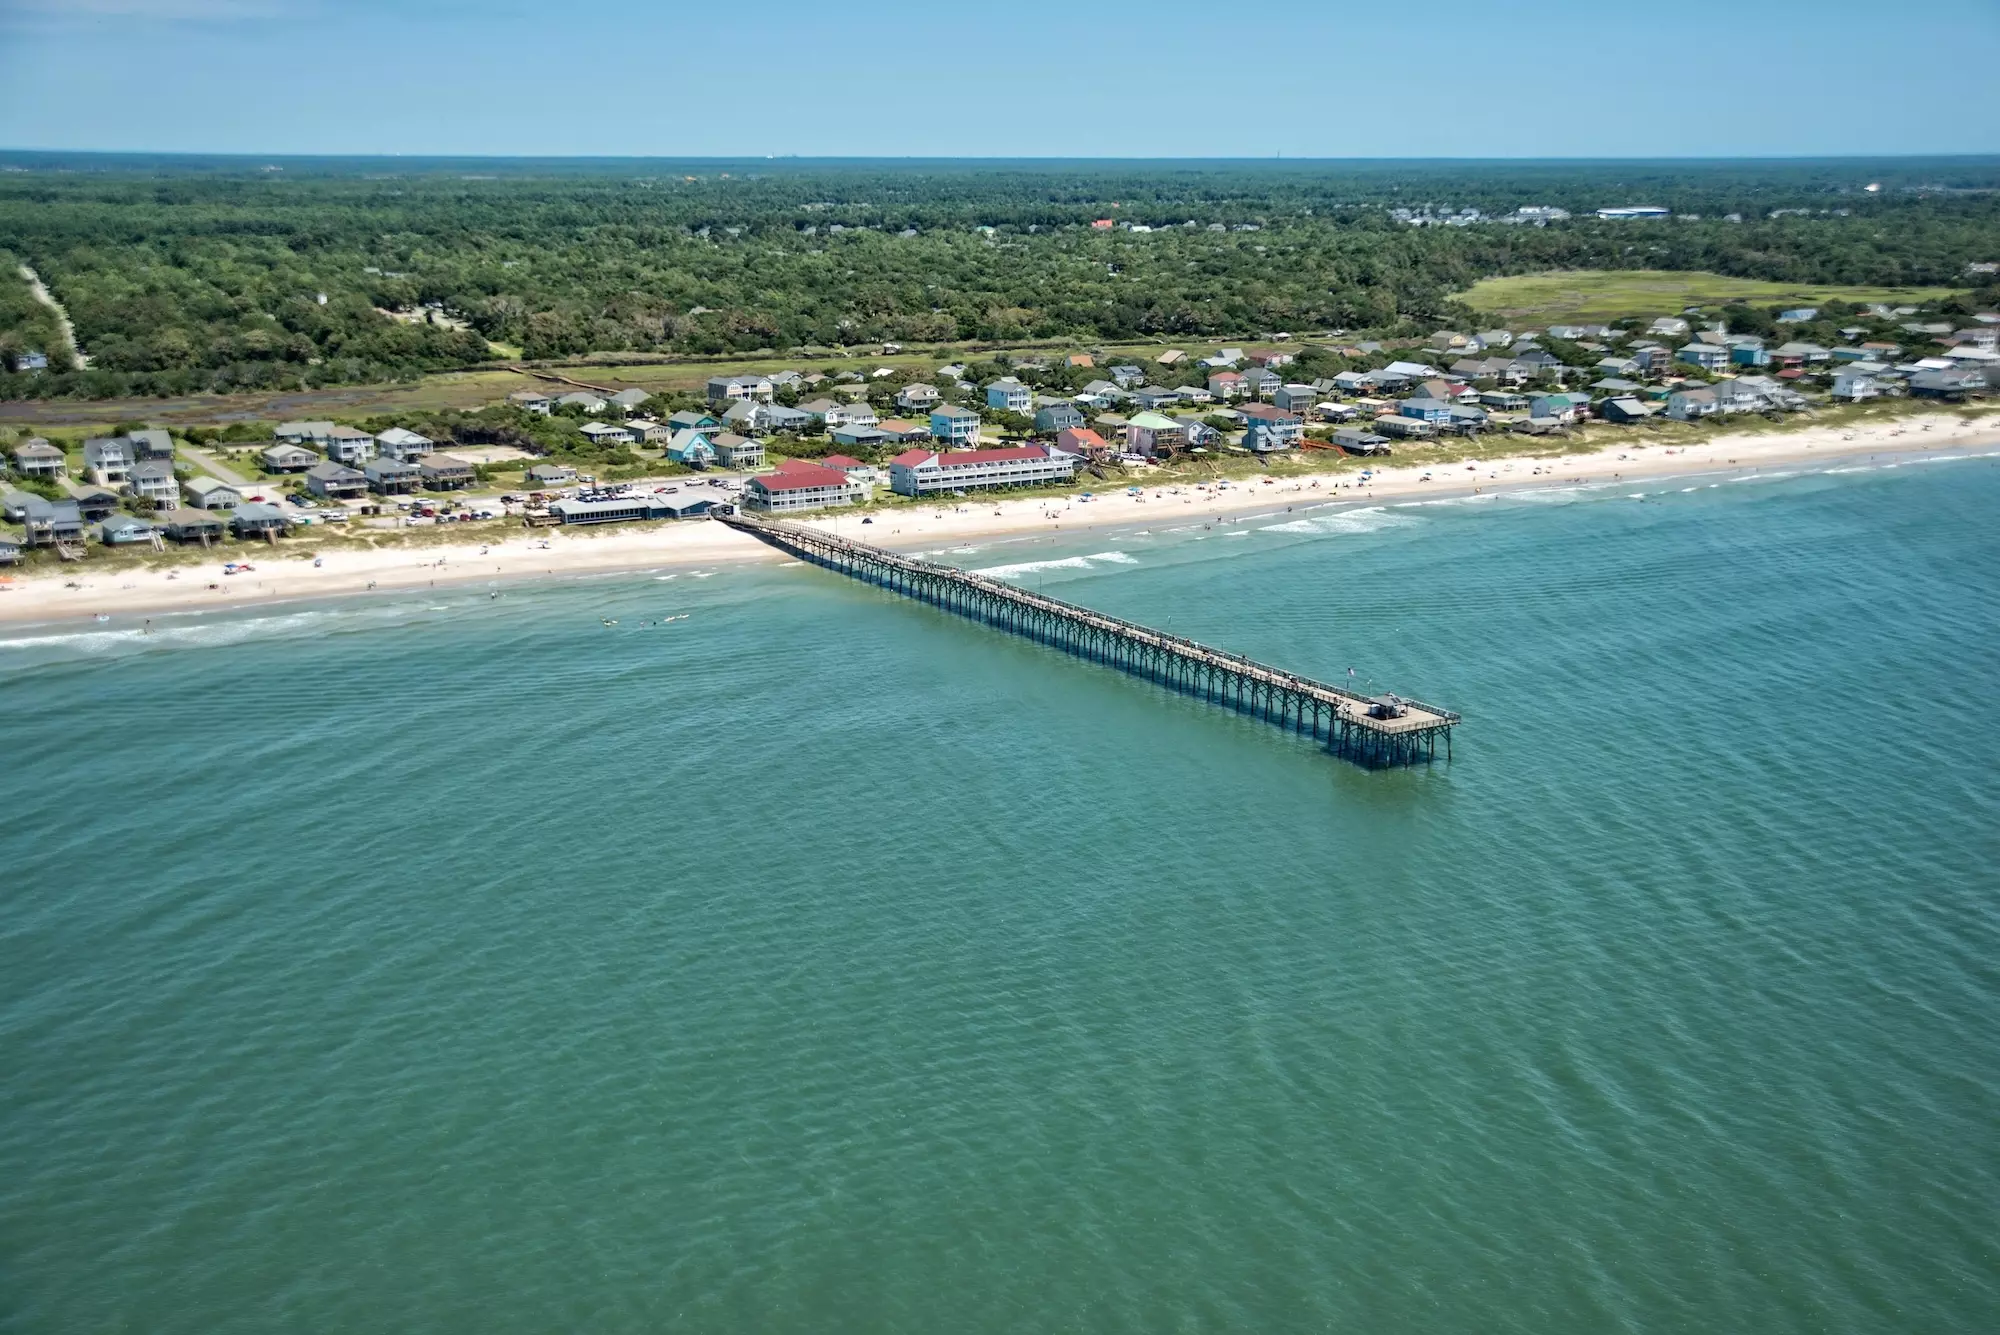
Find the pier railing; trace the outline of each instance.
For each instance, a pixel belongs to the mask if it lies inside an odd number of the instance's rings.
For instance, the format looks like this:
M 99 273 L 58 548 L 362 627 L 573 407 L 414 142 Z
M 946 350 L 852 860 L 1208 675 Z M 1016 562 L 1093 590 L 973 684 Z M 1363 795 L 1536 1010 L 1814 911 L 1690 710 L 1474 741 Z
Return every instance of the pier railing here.
M 1395 702 L 1400 711 L 1380 718 L 1379 699 L 1257 662 L 1249 658 L 968 571 L 892 552 L 803 525 L 733 513 L 720 521 L 805 560 L 1072 653 L 1325 741 L 1332 751 L 1368 766 L 1408 765 L 1433 759 L 1440 740 L 1449 758 L 1452 730 L 1461 720 L 1456 712 L 1402 697 Z

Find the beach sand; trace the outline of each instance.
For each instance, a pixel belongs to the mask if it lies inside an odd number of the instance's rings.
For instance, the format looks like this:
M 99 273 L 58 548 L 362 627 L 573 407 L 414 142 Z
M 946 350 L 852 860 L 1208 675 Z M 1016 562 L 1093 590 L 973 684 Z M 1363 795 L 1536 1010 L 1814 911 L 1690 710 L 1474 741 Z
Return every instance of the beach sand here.
M 2000 446 L 2000 425 L 1938 413 L 1851 427 L 1822 427 L 1733 435 L 1684 446 L 1648 444 L 1638 437 L 1586 454 L 1539 458 L 1528 439 L 1516 455 L 1469 465 L 1384 465 L 1364 484 L 1351 472 L 1282 479 L 1233 481 L 1223 487 L 1144 485 L 1139 496 L 1128 495 L 1124 481 L 1102 483 L 1094 497 L 967 498 L 876 513 L 868 525 L 857 512 L 827 512 L 802 519 L 845 536 L 906 551 L 937 549 L 975 539 L 1031 541 L 1174 518 L 1280 512 L 1289 507 L 1582 483 L 1633 482 L 1698 473 L 1787 467 L 1868 455 L 1948 453 Z M 312 559 L 234 549 L 230 557 L 250 561 L 253 571 L 225 577 L 221 560 L 171 569 L 93 572 L 88 563 L 0 583 L 0 623 L 59 623 L 105 615 L 120 619 L 388 590 L 782 559 L 780 553 L 720 523 L 694 521 L 632 528 L 507 530 L 488 541 L 322 552 L 319 566 Z

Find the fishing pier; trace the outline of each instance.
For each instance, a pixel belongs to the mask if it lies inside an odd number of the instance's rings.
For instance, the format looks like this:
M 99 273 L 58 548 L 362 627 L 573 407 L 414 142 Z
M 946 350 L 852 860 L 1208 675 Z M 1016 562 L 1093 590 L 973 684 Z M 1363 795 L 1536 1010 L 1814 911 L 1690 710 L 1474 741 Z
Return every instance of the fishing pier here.
M 1434 761 L 1440 743 L 1450 759 L 1452 730 L 1461 720 L 1456 712 L 1394 696 L 1370 696 L 1322 683 L 1224 651 L 973 573 L 847 540 L 811 527 L 736 513 L 716 516 L 719 521 L 803 560 L 1210 702 L 1325 743 L 1332 753 L 1374 769 Z

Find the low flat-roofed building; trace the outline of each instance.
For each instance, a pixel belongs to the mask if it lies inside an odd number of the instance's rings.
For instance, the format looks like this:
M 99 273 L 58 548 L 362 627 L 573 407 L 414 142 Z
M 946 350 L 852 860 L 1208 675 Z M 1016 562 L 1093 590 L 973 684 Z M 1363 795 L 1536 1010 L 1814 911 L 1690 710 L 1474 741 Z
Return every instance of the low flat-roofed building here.
M 554 502 L 548 510 L 565 525 L 585 525 L 669 518 L 696 518 L 706 516 L 716 503 L 713 498 L 682 494 L 659 494 L 655 495 L 636 495 L 591 501 L 567 499 Z

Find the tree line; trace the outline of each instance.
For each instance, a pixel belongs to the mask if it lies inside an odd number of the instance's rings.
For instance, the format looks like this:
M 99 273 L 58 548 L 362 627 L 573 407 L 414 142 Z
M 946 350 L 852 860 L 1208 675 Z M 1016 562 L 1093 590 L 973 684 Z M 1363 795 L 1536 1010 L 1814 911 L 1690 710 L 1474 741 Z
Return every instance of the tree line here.
M 242 173 L 140 161 L 116 171 L 12 171 L 0 180 L 0 234 L 65 303 L 92 367 L 0 377 L 0 397 L 178 394 L 390 381 L 518 354 L 535 359 L 621 351 L 713 355 L 892 342 L 1181 339 L 1337 328 L 1384 338 L 1477 321 L 1452 296 L 1483 276 L 1572 268 L 1701 270 L 1794 283 L 1963 286 L 1969 263 L 2000 258 L 2000 166 L 1975 162 L 1848 164 L 1400 164 L 1180 166 L 801 167 L 634 164 L 596 171 L 521 170 L 476 181 L 445 171 Z M 1391 210 L 1478 208 L 1490 215 L 1530 204 L 1569 208 L 1577 216 L 1546 226 L 1411 227 Z M 47 315 L 12 275 L 0 273 L 0 347 L 51 341 Z M 1595 220 L 1592 208 L 1654 202 L 1700 218 L 1646 225 Z

